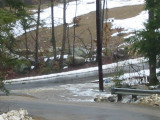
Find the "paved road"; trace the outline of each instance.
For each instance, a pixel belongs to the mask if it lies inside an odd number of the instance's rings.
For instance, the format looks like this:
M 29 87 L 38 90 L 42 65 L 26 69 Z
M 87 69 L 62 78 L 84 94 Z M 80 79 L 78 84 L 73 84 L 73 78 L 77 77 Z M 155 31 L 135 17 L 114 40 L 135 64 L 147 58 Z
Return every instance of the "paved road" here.
M 120 104 L 96 103 L 75 103 L 70 104 L 62 103 L 52 103 L 41 101 L 37 99 L 25 97 L 15 97 L 11 96 L 6 98 L 1 96 L 0 99 L 0 111 L 4 111 L 8 109 L 18 109 L 22 107 L 28 110 L 28 112 L 35 116 L 43 117 L 47 120 L 160 120 L 160 109 L 151 107 L 132 105 Z

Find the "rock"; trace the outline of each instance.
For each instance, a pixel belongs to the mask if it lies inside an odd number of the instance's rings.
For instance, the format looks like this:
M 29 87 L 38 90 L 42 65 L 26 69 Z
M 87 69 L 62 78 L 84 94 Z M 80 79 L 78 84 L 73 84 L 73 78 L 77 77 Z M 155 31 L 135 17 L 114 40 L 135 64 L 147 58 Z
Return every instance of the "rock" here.
M 152 106 L 157 107 L 159 107 L 160 105 L 160 104 L 155 104 Z
M 31 64 L 29 60 L 18 60 L 13 69 L 14 71 L 20 73 L 24 74 L 28 72 L 30 70 L 31 66 Z
M 45 63 L 45 66 L 51 68 L 53 68 L 55 60 L 53 59 L 47 59 Z
M 101 96 L 97 95 L 94 99 L 95 102 L 106 102 L 107 101 L 107 97 L 103 96 Z
M 132 99 L 132 97 L 131 99 L 128 95 L 127 97 L 123 98 L 121 102 L 122 103 L 131 103 Z
M 113 52 L 113 57 L 115 60 L 120 59 L 126 58 L 128 55 L 128 53 L 126 49 L 120 49 L 117 51 Z
M 74 51 L 74 55 L 80 57 L 84 57 L 84 58 L 88 55 L 88 51 L 86 49 L 82 48 L 75 48 Z M 73 54 L 73 49 L 71 52 L 72 56 Z
M 116 97 L 114 96 L 110 96 L 109 98 L 108 96 L 108 101 L 111 102 L 115 102 L 116 101 Z
M 107 97 L 103 96 L 105 97 L 101 97 L 101 102 L 107 102 L 107 100 L 108 102 Z
M 107 96 L 101 96 L 97 95 L 94 99 L 95 102 L 115 102 L 116 101 L 116 97 L 114 96 L 105 97 Z
M 74 59 L 74 64 L 73 61 L 73 56 L 68 56 L 68 58 L 66 60 L 67 65 L 70 66 L 77 66 L 85 64 L 85 59 L 82 57 L 75 56 Z
M 100 102 L 101 100 L 100 101 L 99 97 L 95 97 L 94 100 L 96 102 Z

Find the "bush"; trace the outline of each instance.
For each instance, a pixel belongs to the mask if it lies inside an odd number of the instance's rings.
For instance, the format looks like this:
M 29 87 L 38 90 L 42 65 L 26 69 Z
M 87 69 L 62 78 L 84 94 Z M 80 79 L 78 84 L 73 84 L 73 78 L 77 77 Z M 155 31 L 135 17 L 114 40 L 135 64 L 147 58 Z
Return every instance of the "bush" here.
M 43 74 L 48 74 L 52 73 L 52 69 L 49 67 L 45 67 L 41 69 L 40 73 Z
M 7 96 L 9 93 L 9 92 L 5 87 L 4 81 L 3 83 L 4 77 L 2 75 L 0 78 L 0 91 L 4 92 Z

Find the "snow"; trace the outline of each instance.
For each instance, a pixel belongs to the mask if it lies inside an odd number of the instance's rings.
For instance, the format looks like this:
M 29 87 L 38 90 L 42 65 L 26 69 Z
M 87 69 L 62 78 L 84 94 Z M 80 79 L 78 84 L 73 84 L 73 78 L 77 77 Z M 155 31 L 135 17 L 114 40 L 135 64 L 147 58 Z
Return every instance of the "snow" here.
M 63 56 L 65 60 L 66 59 L 68 58 L 68 55 L 65 55 Z M 53 57 L 49 57 L 50 60 L 53 60 L 55 58 Z M 57 58 L 60 58 L 60 55 L 57 55 Z M 45 63 L 48 59 L 46 61 L 46 58 L 44 58 Z
M 113 25 L 112 29 L 119 28 L 124 28 L 125 32 L 135 32 L 133 31 L 144 29 L 144 23 L 146 23 L 148 19 L 148 12 L 146 11 L 142 11 L 140 14 L 134 17 L 120 20 L 113 20 L 112 25 L 113 23 Z
M 83 15 L 91 12 L 96 10 L 96 0 L 80 0 L 77 2 L 78 4 L 76 15 L 77 16 Z M 145 0 L 108 0 L 107 2 L 108 6 L 107 6 L 109 9 L 117 7 L 127 6 L 136 5 L 144 4 L 145 2 Z M 63 24 L 63 4 L 60 4 L 54 7 L 54 12 L 55 26 L 57 26 Z M 76 3 L 74 0 L 73 2 L 69 2 L 67 6 L 66 12 L 67 20 L 66 18 L 67 23 L 72 23 L 72 21 L 75 16 Z M 40 15 L 41 20 L 45 22 L 44 26 L 42 27 L 51 27 L 51 11 L 50 7 L 43 10 L 42 11 Z M 24 32 L 21 25 L 20 26 L 20 21 L 17 21 L 16 26 L 14 28 L 15 37 L 17 37 L 23 34 Z M 122 23 L 120 20 L 116 20 L 114 24 L 118 27 L 120 23 Z M 36 19 L 37 18 L 37 14 L 35 14 L 32 16 Z M 144 19 L 147 17 L 145 16 L 142 13 L 141 18 L 145 17 Z M 139 25 L 135 25 L 139 22 L 134 23 L 134 27 Z M 31 28 L 30 30 L 27 31 L 35 30 L 35 28 Z M 124 26 L 127 27 L 132 27 L 130 26 Z M 126 25 L 126 22 L 125 24 L 123 23 L 123 25 Z M 132 20 L 129 21 L 132 22 Z M 35 9 L 34 12 L 36 11 Z

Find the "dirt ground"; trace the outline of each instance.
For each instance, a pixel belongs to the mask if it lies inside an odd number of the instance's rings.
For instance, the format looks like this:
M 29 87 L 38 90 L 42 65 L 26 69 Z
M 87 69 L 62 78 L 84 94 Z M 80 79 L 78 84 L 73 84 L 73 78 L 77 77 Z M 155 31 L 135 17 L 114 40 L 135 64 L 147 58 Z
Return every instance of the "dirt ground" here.
M 76 45 L 79 46 L 90 46 L 91 44 L 91 39 L 92 41 L 96 39 L 96 14 L 95 12 L 91 12 L 89 13 L 78 17 L 81 18 L 79 26 L 76 27 Z M 136 5 L 134 6 L 129 6 L 114 8 L 108 10 L 108 18 L 123 19 L 133 17 L 137 15 L 143 10 L 144 10 L 144 5 Z M 49 28 L 42 28 L 41 30 L 40 28 L 39 43 L 39 48 L 44 51 L 45 50 L 52 49 L 51 42 L 50 44 L 51 34 L 51 29 Z M 57 27 L 55 27 L 55 35 L 57 47 L 60 47 L 61 45 L 63 29 L 62 30 L 63 26 L 61 25 Z M 33 38 L 35 38 L 35 31 L 33 31 L 27 34 L 29 42 L 28 41 L 29 49 L 34 51 L 35 41 Z M 72 47 L 73 39 L 73 32 L 74 30 L 72 26 L 70 29 L 69 27 L 69 31 L 67 40 L 69 39 L 71 45 Z M 17 38 L 18 40 L 22 41 L 20 45 L 21 50 L 22 49 L 25 49 L 24 40 L 24 36 L 21 36 Z M 117 38 L 116 37 L 109 39 L 112 41 L 116 41 Z M 93 42 L 95 47 L 96 43 L 96 42 Z M 68 47 L 68 45 L 67 43 L 66 47 Z M 31 35 L 32 33 L 32 37 Z M 68 44 L 68 40 L 67 42 Z

